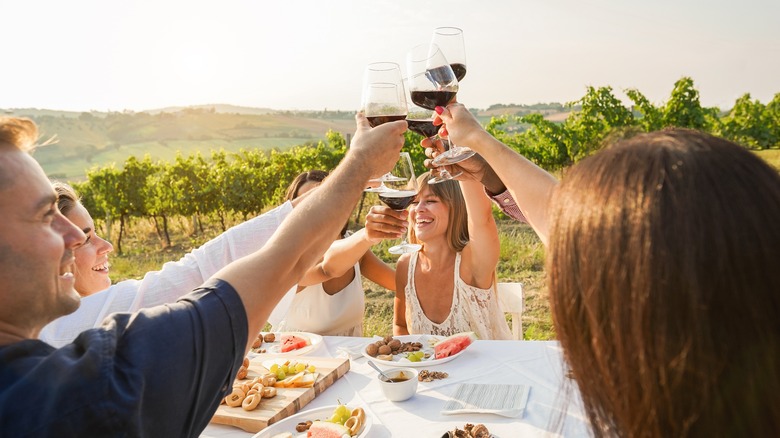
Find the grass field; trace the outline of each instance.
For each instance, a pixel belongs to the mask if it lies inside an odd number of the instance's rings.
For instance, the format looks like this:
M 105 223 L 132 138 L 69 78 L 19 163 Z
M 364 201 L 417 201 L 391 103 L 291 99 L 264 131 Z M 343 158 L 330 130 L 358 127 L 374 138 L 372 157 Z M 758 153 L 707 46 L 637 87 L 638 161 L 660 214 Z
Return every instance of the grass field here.
M 498 281 L 520 281 L 524 286 L 525 312 L 523 316 L 523 326 L 525 339 L 543 340 L 554 339 L 544 275 L 544 247 L 529 226 L 503 220 L 499 225 L 502 249 L 498 272 Z M 142 220 L 133 223 L 123 243 L 124 254 L 120 256 L 114 254 L 111 258 L 112 280 L 117 281 L 129 278 L 142 278 L 147 271 L 160 269 L 166 261 L 177 260 L 189 251 L 216 235 L 218 231 L 215 227 L 208 227 L 204 235 L 191 236 L 190 223 L 182 219 L 171 221 L 173 247 L 160 249 L 159 241 L 150 223 Z M 364 336 L 391 334 L 392 329 L 393 303 L 394 293 L 364 279 L 366 295 L 366 310 L 364 322 Z M 385 251 L 394 242 L 386 242 L 375 247 L 374 252 L 387 263 L 394 266 L 396 258 Z
M 779 171 L 780 171 L 780 149 L 771 149 L 767 150 L 756 151 L 755 153 Z

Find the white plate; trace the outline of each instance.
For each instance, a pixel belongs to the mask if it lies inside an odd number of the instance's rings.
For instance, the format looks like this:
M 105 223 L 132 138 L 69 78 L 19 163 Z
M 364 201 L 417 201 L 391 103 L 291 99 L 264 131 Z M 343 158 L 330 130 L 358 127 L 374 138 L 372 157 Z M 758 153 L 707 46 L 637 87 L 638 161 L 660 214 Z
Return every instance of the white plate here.
M 306 438 L 307 432 L 298 432 L 294 429 L 298 423 L 307 421 L 324 420 L 329 419 L 338 405 L 333 405 L 300 412 L 271 425 L 253 436 L 253 438 L 269 438 L 277 434 L 285 432 L 289 432 L 296 438 Z M 366 419 L 362 432 L 355 438 L 365 438 L 369 436 L 368 433 L 372 426 L 373 422 L 372 418 L 366 411 Z M 352 409 L 356 407 L 347 405 Z
M 362 350 L 363 356 L 371 360 L 375 363 L 391 367 L 423 367 L 439 365 L 446 363 L 460 356 L 466 349 L 463 350 L 454 355 L 440 359 L 434 359 L 434 350 L 430 341 L 438 341 L 444 339 L 445 337 L 434 336 L 430 335 L 402 335 L 392 337 L 402 342 L 420 342 L 422 345 L 422 351 L 430 355 L 427 359 L 423 359 L 418 362 L 412 362 L 405 358 L 407 353 L 402 353 L 394 355 L 392 361 L 378 359 L 369 355 L 366 351 L 367 346 L 377 341 L 377 339 L 372 339 Z
M 264 342 L 259 349 L 265 349 L 267 353 L 283 356 L 297 356 L 306 354 L 317 348 L 322 342 L 322 336 L 313 333 L 303 332 L 274 332 L 275 338 L 274 342 L 270 343 Z M 282 335 L 294 335 L 306 340 L 308 344 L 307 346 L 299 349 L 283 353 L 280 351 L 281 347 L 281 339 Z M 257 353 L 253 348 L 252 352 Z

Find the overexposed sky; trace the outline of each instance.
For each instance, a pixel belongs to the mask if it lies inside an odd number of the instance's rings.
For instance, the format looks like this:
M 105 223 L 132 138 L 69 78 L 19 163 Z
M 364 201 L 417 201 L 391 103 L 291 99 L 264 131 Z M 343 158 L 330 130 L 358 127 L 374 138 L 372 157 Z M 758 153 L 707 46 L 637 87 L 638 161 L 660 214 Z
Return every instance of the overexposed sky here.
M 354 110 L 359 107 L 363 66 L 372 61 L 396 61 L 404 68 L 405 54 L 413 45 L 430 42 L 433 27 L 454 25 L 464 30 L 468 70 L 457 99 L 470 107 L 484 108 L 495 103 L 567 102 L 582 97 L 586 86 L 611 85 L 620 97 L 624 88 L 637 88 L 656 104 L 667 99 L 676 79 L 691 75 L 705 105 L 727 108 L 745 91 L 766 104 L 780 89 L 780 0 L 343 0 L 23 0 L 0 0 L 2 51 L 0 55 L 0 108 L 32 107 L 75 111 L 140 110 L 170 106 L 220 103 L 277 109 Z

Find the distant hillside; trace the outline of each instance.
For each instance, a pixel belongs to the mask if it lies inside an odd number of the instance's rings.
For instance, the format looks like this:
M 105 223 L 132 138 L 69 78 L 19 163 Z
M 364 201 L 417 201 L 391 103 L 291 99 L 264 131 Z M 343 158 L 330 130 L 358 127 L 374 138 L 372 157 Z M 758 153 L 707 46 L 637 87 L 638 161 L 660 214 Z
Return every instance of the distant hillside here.
M 5 114 L 29 117 L 36 121 L 44 138 L 56 137 L 57 143 L 37 149 L 35 156 L 49 176 L 69 180 L 83 179 L 87 170 L 94 166 L 115 163 L 118 167 L 131 155 L 141 157 L 148 153 L 153 159 L 173 160 L 178 152 L 186 156 L 199 151 L 207 157 L 214 150 L 238 151 L 243 148 L 280 149 L 324 139 L 328 129 L 343 133 L 355 131 L 352 115 L 345 117 L 343 112 L 316 112 L 294 113 L 255 109 L 256 115 L 241 107 L 219 106 L 208 106 L 203 108 L 186 108 L 173 112 L 145 112 L 79 113 L 32 109 L 3 110 Z
M 173 160 L 178 152 L 185 156 L 198 152 L 208 157 L 213 150 L 223 149 L 229 152 L 236 152 L 243 148 L 282 149 L 324 139 L 327 131 L 332 129 L 343 134 L 354 132 L 354 113 L 349 111 L 283 111 L 218 104 L 187 107 L 171 107 L 140 112 L 78 112 L 28 108 L 24 109 L 0 109 L 0 114 L 29 117 L 36 121 L 44 139 L 56 137 L 56 143 L 35 150 L 35 156 L 50 177 L 68 180 L 82 180 L 89 168 L 114 164 L 120 167 L 129 156 L 142 157 L 148 153 L 153 159 Z M 539 104 L 530 106 L 520 105 L 494 105 L 486 110 L 476 110 L 480 121 L 485 122 L 493 116 L 506 114 L 517 115 L 540 112 L 550 119 L 557 117 L 562 121 L 568 113 L 560 111 L 561 104 Z

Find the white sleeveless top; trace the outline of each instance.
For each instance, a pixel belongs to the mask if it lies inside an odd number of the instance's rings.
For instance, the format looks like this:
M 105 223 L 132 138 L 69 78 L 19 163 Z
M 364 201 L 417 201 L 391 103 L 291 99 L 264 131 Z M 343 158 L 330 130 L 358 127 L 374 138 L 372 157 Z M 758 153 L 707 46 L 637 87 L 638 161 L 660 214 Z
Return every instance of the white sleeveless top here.
M 452 303 L 448 317 L 440 325 L 428 319 L 420 305 L 414 283 L 414 275 L 418 253 L 412 254 L 410 258 L 407 281 L 405 288 L 406 310 L 405 317 L 409 334 L 429 334 L 443 336 L 450 336 L 457 333 L 471 331 L 475 332 L 480 339 L 511 339 L 511 333 L 499 304 L 494 284 L 488 289 L 482 289 L 467 284 L 460 278 L 459 271 L 461 259 L 461 253 L 457 252 L 454 267 L 454 287 Z
M 354 266 L 354 279 L 342 290 L 332 295 L 326 294 L 321 283 L 306 287 L 295 295 L 286 317 L 280 323 L 278 327 L 274 327 L 273 331 L 298 331 L 307 332 L 330 336 L 362 336 L 363 317 L 365 309 L 365 299 L 359 263 Z

